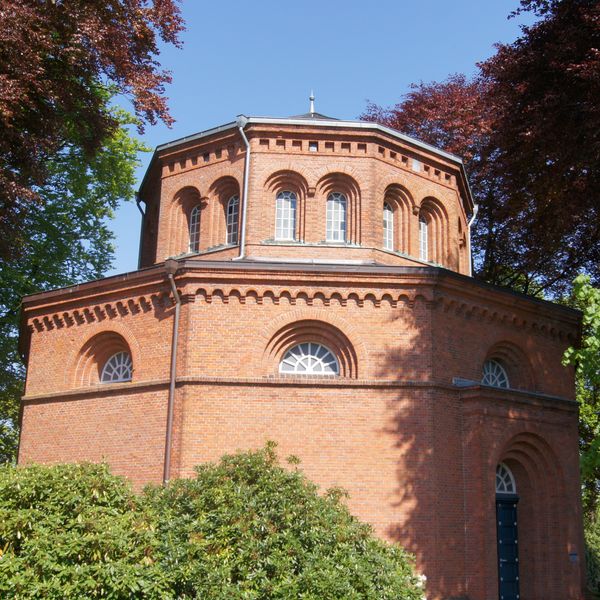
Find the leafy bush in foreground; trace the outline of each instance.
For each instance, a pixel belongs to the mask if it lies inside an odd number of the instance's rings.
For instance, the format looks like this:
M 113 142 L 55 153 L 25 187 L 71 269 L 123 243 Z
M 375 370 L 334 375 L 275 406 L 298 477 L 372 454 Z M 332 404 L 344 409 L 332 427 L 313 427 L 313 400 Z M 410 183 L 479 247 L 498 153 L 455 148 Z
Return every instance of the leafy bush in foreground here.
M 169 598 L 171 584 L 158 560 L 159 539 L 156 534 L 157 518 L 146 508 L 144 498 L 136 496 L 124 480 L 110 474 L 106 465 L 83 465 L 29 466 L 24 468 L 4 467 L 0 468 L 0 549 L 3 553 L 0 562 L 0 598 L 36 598 L 53 599 L 80 598 Z
M 422 600 L 421 578 L 414 576 L 411 558 L 400 548 L 375 539 L 370 528 L 353 518 L 341 501 L 341 492 L 331 491 L 322 497 L 298 470 L 279 467 L 272 444 L 261 450 L 224 457 L 219 463 L 199 466 L 193 479 L 175 480 L 166 487 L 150 487 L 137 497 L 124 480 L 110 474 L 105 465 L 67 465 L 0 468 L 0 597 L 23 598 L 161 598 L 256 599 L 393 599 Z
M 586 517 L 584 521 L 584 529 L 586 560 L 586 577 L 588 589 L 597 596 L 600 596 L 600 525 L 599 514 Z

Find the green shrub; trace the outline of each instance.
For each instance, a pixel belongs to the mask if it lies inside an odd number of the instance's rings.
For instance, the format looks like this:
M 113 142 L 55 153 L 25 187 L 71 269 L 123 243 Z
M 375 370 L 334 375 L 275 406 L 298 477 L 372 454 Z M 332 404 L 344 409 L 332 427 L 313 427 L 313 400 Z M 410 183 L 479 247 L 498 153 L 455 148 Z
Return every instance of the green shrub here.
M 288 470 L 278 466 L 272 445 L 260 451 L 223 457 L 219 464 L 196 467 L 196 478 L 175 481 L 165 490 L 155 490 L 148 495 L 154 508 L 161 516 L 161 536 L 165 543 L 164 554 L 168 559 L 168 569 L 177 573 L 177 593 L 183 597 L 207 597 L 217 599 L 367 599 L 421 599 L 423 594 L 418 580 L 413 573 L 411 560 L 400 547 L 384 543 L 373 536 L 370 527 L 354 519 L 340 500 L 340 491 L 332 491 L 324 496 L 317 495 L 317 488 L 296 469 Z
M 586 576 L 588 589 L 593 592 L 595 596 L 600 597 L 600 521 L 596 515 L 594 519 L 586 519 L 584 527 L 586 558 Z
M 158 562 L 159 539 L 156 534 L 157 518 L 132 491 L 124 480 L 110 474 L 106 465 L 83 464 L 79 465 L 35 466 L 16 468 L 7 466 L 0 468 L 0 550 L 3 554 L 0 560 L 0 598 L 60 599 L 73 598 L 168 598 L 171 582 Z
M 166 487 L 151 487 L 138 497 L 122 479 L 111 475 L 105 465 L 62 465 L 51 467 L 2 468 L 0 477 L 0 597 L 21 598 L 198 598 L 231 600 L 306 599 L 391 599 L 420 600 L 424 596 L 420 578 L 414 575 L 412 560 L 401 548 L 375 539 L 370 528 L 351 516 L 342 501 L 343 493 L 333 490 L 321 497 L 295 466 L 287 470 L 278 465 L 272 444 L 261 450 L 224 457 L 219 463 L 197 467 L 195 479 L 175 480 Z

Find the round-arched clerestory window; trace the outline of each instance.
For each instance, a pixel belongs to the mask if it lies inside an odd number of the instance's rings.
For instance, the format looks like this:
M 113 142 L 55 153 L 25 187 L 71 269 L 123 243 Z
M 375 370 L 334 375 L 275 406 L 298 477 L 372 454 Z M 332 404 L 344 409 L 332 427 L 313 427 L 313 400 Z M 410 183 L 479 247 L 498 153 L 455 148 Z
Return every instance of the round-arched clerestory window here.
M 347 200 L 345 195 L 339 192 L 334 192 L 329 194 L 327 199 L 326 222 L 326 242 L 340 242 L 345 243 L 347 240 Z
M 201 206 L 197 205 L 190 211 L 189 226 L 189 252 L 194 252 L 194 253 L 199 251 L 200 237 L 200 218 Z
M 229 199 L 226 210 L 226 240 L 227 244 L 238 244 L 239 216 L 239 196 L 235 195 Z
M 394 250 L 394 215 L 393 210 L 390 204 L 386 202 L 383 207 L 383 245 L 386 250 Z
M 131 356 L 129 352 L 121 351 L 112 355 L 103 366 L 100 378 L 101 383 L 110 383 L 131 381 L 132 377 L 133 366 Z
M 430 261 L 429 252 L 429 224 L 427 219 L 425 215 L 421 214 L 419 217 L 419 258 L 424 261 Z
M 281 374 L 322 375 L 339 375 L 340 370 L 338 361 L 334 354 L 326 347 L 318 343 L 312 342 L 306 342 L 295 345 L 286 352 L 280 363 L 279 370 Z
M 290 191 L 282 191 L 277 194 L 276 199 L 276 219 L 275 240 L 295 240 L 296 234 L 296 213 L 297 197 L 295 193 Z
M 490 359 L 484 362 L 481 384 L 491 386 L 502 388 L 509 388 L 510 386 L 507 372 L 503 365 L 498 360 Z
M 514 477 L 510 469 L 503 463 L 499 463 L 496 468 L 496 494 L 516 494 L 516 486 Z

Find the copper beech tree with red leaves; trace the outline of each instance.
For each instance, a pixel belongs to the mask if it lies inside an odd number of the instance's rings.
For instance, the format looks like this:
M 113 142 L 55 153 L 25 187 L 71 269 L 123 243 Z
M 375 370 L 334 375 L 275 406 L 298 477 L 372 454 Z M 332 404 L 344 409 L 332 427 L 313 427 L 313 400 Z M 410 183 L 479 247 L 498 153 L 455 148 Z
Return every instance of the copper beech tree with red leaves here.
M 3 0 L 0 6 L 0 192 L 0 260 L 18 258 L 22 234 L 20 228 L 31 202 L 42 202 L 38 190 L 46 181 L 46 161 L 67 147 L 78 147 L 91 157 L 114 132 L 119 125 L 109 106 L 110 97 L 118 92 L 131 99 L 141 127 L 144 121 L 153 124 L 159 119 L 171 124 L 163 87 L 170 81 L 170 74 L 160 69 L 156 59 L 159 39 L 178 46 L 183 23 L 176 0 Z
M 387 109 L 370 104 L 362 118 L 383 123 L 459 155 L 465 159 L 480 212 L 472 234 L 477 275 L 490 282 L 537 294 L 561 294 L 579 271 L 588 272 L 596 283 L 600 280 L 600 3 L 596 0 L 522 0 L 519 12 L 532 11 L 538 19 L 533 25 L 522 28 L 522 34 L 514 43 L 498 46 L 494 56 L 479 65 L 479 72 L 471 79 L 456 74 L 443 82 L 416 85 L 398 105 Z

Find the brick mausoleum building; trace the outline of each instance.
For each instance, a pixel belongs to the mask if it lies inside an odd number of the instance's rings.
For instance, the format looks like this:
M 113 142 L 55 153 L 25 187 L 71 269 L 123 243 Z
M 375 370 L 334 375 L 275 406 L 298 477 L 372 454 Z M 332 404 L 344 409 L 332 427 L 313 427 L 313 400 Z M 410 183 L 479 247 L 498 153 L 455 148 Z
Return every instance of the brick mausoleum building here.
M 281 455 L 298 454 L 308 476 L 323 487 L 342 486 L 348 490 L 351 512 L 372 524 L 380 536 L 403 545 L 416 554 L 419 570 L 428 576 L 428 598 L 567 600 L 582 598 L 583 553 L 573 372 L 560 364 L 564 349 L 579 337 L 579 317 L 576 311 L 477 282 L 470 277 L 470 224 L 474 209 L 461 159 L 374 123 L 338 121 L 312 112 L 292 118 L 246 118 L 157 147 L 139 194 L 145 206 L 138 271 L 24 298 L 22 348 L 29 362 L 23 405 L 19 463 L 107 459 L 115 472 L 128 476 L 136 485 L 191 475 L 194 465 L 239 449 L 258 448 L 270 439 L 278 442 Z

